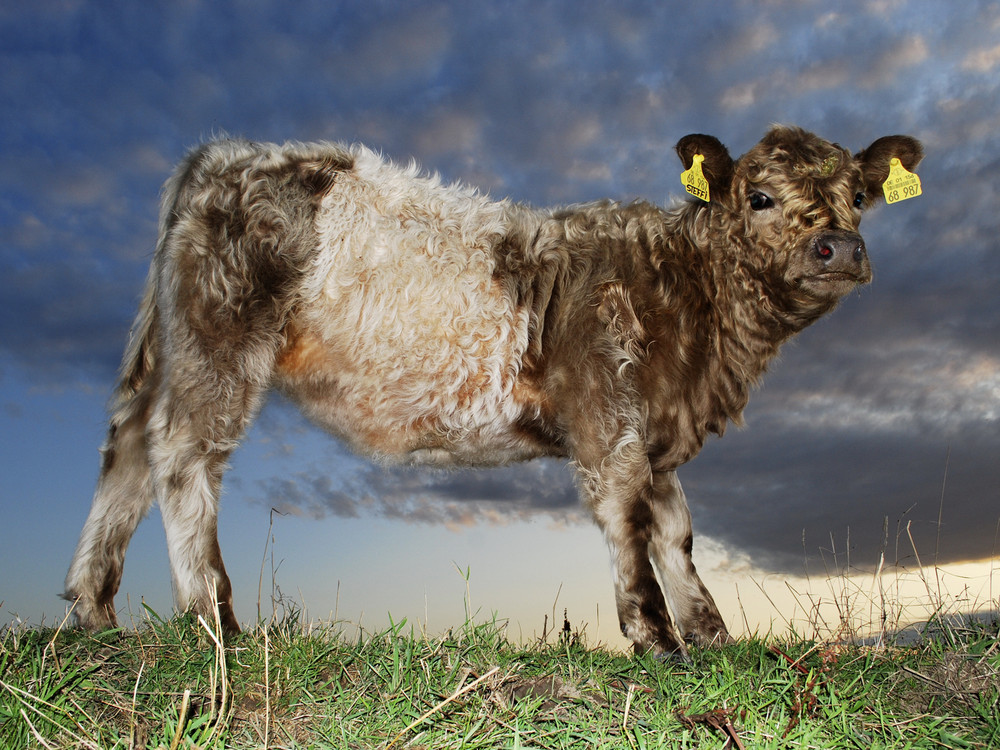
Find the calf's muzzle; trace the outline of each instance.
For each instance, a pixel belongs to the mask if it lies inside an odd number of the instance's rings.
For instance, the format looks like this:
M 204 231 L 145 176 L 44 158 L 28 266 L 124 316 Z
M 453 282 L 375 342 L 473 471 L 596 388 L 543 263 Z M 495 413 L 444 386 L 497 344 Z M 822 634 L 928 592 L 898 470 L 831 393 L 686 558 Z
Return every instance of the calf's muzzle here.
M 816 258 L 823 263 L 819 275 L 842 275 L 853 278 L 861 284 L 871 279 L 871 268 L 863 238 L 857 232 L 823 232 L 813 239 L 813 248 Z

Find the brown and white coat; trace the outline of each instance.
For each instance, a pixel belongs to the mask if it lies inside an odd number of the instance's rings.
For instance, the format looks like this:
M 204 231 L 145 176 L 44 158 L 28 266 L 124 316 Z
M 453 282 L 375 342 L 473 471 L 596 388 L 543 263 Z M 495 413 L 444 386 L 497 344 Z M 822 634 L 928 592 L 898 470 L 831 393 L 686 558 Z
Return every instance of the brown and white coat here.
M 383 460 L 452 465 L 500 464 L 542 456 L 568 456 L 577 466 L 581 494 L 610 545 L 619 620 L 637 649 L 684 655 L 686 639 L 705 644 L 729 639 L 723 620 L 691 561 L 692 533 L 689 509 L 674 470 L 698 453 L 706 437 L 739 420 L 750 391 L 781 343 L 828 311 L 872 273 L 858 226 L 862 211 L 876 202 L 893 156 L 912 169 L 921 158 L 920 144 L 906 136 L 885 137 L 857 155 L 796 128 L 776 127 L 738 161 L 712 136 L 688 135 L 676 147 L 686 168 L 701 153 L 713 200 L 663 208 L 648 203 L 599 202 L 546 211 L 488 197 L 393 164 L 364 147 L 216 141 L 195 149 L 165 186 L 157 250 L 123 365 L 96 495 L 65 584 L 80 624 L 97 629 L 117 622 L 113 603 L 129 539 L 155 499 L 164 520 L 178 604 L 207 614 L 216 595 L 224 627 L 239 630 L 216 533 L 218 495 L 226 463 L 270 388 L 280 387 L 315 421 L 359 451 Z

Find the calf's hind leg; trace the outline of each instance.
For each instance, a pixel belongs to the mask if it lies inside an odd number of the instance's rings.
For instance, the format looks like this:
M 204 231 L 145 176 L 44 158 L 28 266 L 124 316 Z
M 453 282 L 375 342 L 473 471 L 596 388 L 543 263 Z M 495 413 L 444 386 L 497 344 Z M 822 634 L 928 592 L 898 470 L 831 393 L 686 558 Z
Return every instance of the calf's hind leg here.
M 222 627 L 226 632 L 237 633 L 240 628 L 233 609 L 231 584 L 223 562 L 217 534 L 218 502 L 227 461 L 258 406 L 263 389 L 248 382 L 228 383 L 210 370 L 211 376 L 200 379 L 190 371 L 171 384 L 155 407 L 149 430 L 149 448 L 151 476 L 165 529 L 178 610 L 200 613 L 210 622 L 214 622 L 214 609 L 217 604 Z
M 152 403 L 157 391 L 157 379 L 154 373 L 135 393 L 116 408 L 112 417 L 107 439 L 102 449 L 102 467 L 92 504 L 66 578 L 63 597 L 75 602 L 73 613 L 79 625 L 94 630 L 112 628 L 118 624 L 113 600 L 120 584 L 126 549 L 138 524 L 147 513 L 153 501 L 146 442 L 146 430 Z

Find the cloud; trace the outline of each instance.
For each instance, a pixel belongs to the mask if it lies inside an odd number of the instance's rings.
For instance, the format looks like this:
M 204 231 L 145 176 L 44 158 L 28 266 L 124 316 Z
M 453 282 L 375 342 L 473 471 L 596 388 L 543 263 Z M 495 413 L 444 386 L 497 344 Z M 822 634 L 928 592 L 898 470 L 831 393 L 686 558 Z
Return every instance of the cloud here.
M 95 379 L 110 384 L 118 365 L 127 335 L 130 318 L 130 293 L 122 294 L 123 286 L 113 278 L 103 278 L 84 264 L 58 262 L 51 265 L 32 264 L 21 268 L 3 264 L 0 286 L 0 350 L 11 361 L 31 373 L 33 380 L 40 385 L 77 384 Z M 89 273 L 93 276 L 81 282 Z
M 930 429 L 943 436 L 953 436 L 975 427 L 1000 427 L 1000 356 L 968 350 L 951 342 L 900 340 L 886 343 L 875 349 L 849 353 L 829 354 L 814 364 L 797 357 L 798 371 L 784 376 L 781 383 L 781 405 L 775 404 L 766 418 L 787 429 L 858 430 L 870 435 L 921 433 Z M 843 343 L 830 345 L 835 350 L 843 350 L 849 347 Z M 832 360 L 838 369 L 828 370 Z
M 962 70 L 983 74 L 991 72 L 1000 65 L 1000 44 L 989 47 L 983 47 L 972 50 L 968 53 L 962 62 Z
M 373 87 L 384 86 L 390 87 L 413 86 L 434 79 L 444 63 L 444 59 L 451 47 L 453 19 L 445 5 L 418 8 L 391 16 L 369 26 L 366 33 L 356 35 L 340 53 L 336 53 L 326 62 L 333 74 L 355 86 Z
M 861 79 L 863 85 L 870 88 L 886 88 L 897 82 L 900 74 L 921 64 L 927 60 L 930 54 L 927 42 L 922 36 L 912 35 L 896 42 L 887 50 L 866 65 L 866 69 Z
M 578 501 L 571 472 L 566 464 L 548 459 L 493 469 L 470 469 L 444 470 L 403 466 L 385 467 L 369 464 L 340 471 L 336 477 L 318 471 L 300 472 L 290 478 L 270 478 L 258 481 L 251 502 L 269 505 L 282 512 L 321 518 L 328 516 L 353 518 L 364 515 L 400 520 L 410 523 L 439 524 L 458 527 L 479 523 L 504 523 L 539 514 L 552 515 L 561 518 L 577 516 Z
M 0 352 L 27 370 L 39 382 L 64 384 L 94 378 L 109 382 L 117 368 L 145 275 L 155 238 L 156 200 L 150 200 L 145 211 L 129 212 L 129 199 L 121 197 L 122 183 L 109 188 L 106 174 L 94 179 L 56 179 L 50 189 L 25 181 L 26 190 L 20 197 L 25 209 L 17 210 L 10 203 L 0 206 L 0 216 L 10 229 L 0 253 Z M 46 190 L 46 202 L 33 198 Z M 0 190 L 10 183 L 3 178 Z
M 913 563 L 918 554 L 926 562 L 950 562 L 989 558 L 996 548 L 998 470 L 981 471 L 988 452 L 979 442 L 989 434 L 981 430 L 958 440 L 935 440 L 933 434 L 917 441 L 911 436 L 870 436 L 859 432 L 755 431 L 755 438 L 742 435 L 714 447 L 693 463 L 685 475 L 697 530 L 749 555 L 760 568 L 794 573 L 825 560 L 832 567 L 832 551 L 838 551 L 837 563 L 862 569 L 874 566 L 884 551 L 889 562 Z M 751 441 L 767 441 L 768 452 L 753 451 Z M 937 525 L 940 512 L 944 525 Z

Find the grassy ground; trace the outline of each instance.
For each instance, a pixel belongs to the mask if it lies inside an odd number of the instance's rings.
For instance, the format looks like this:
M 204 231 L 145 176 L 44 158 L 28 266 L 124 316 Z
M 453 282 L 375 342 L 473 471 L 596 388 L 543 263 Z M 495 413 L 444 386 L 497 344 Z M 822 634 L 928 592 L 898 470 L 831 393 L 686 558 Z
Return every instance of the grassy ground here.
M 438 638 L 425 638 L 403 623 L 381 633 L 347 637 L 336 627 L 304 627 L 294 615 L 221 643 L 214 624 L 186 616 L 163 622 L 154 616 L 140 629 L 91 635 L 73 631 L 10 628 L 0 634 L 0 747 L 161 748 L 667 748 L 983 748 L 1000 746 L 1000 652 L 997 623 L 950 625 L 914 646 L 894 647 L 826 644 L 800 639 L 749 639 L 718 650 L 694 650 L 692 664 L 671 663 L 588 648 L 573 633 L 561 632 L 549 644 L 517 645 L 506 638 L 503 623 L 467 625 Z

